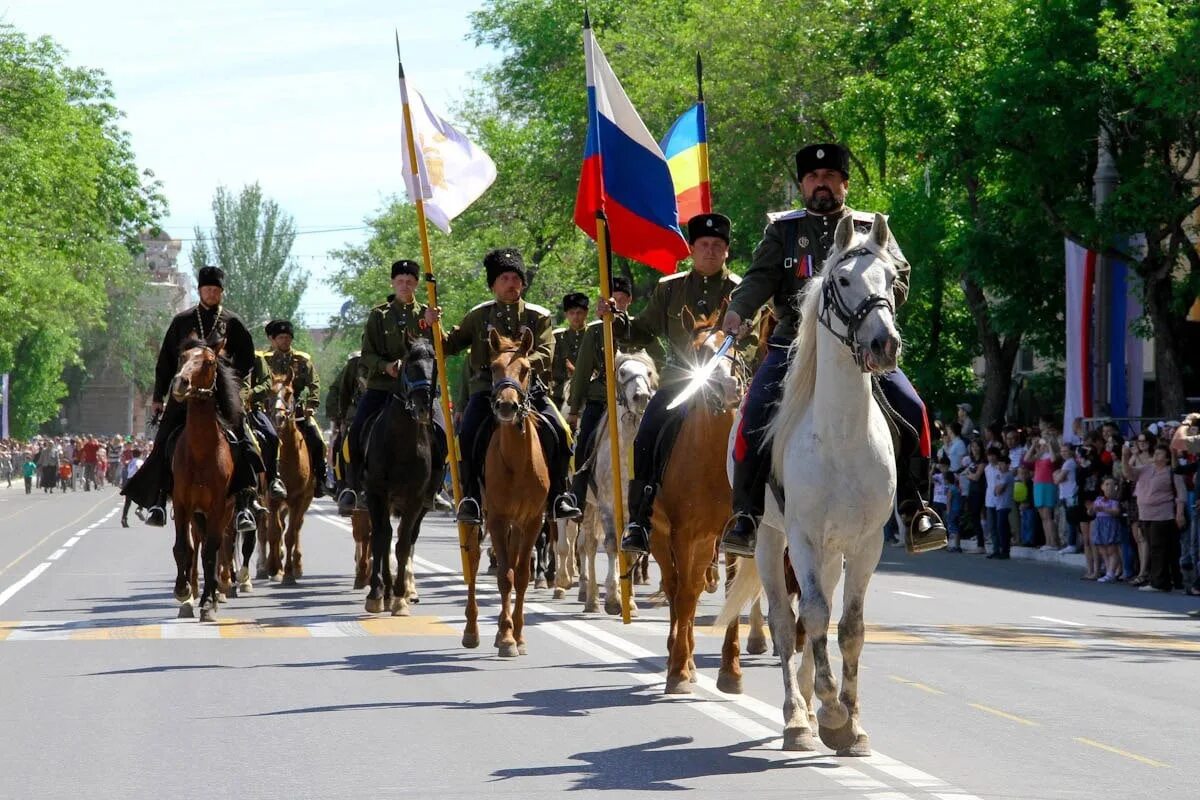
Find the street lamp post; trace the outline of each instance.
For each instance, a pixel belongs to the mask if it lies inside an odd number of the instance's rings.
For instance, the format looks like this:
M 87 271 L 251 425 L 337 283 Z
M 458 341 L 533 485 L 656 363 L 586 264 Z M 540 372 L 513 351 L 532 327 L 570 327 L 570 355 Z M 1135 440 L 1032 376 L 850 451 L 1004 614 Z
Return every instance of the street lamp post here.
M 1110 321 L 1111 307 L 1114 300 L 1112 289 L 1112 264 L 1107 245 L 1097 253 L 1094 298 L 1094 327 L 1092 333 L 1094 361 L 1093 385 L 1094 413 L 1098 413 L 1102 405 L 1106 407 L 1110 404 L 1112 395 L 1110 384 Z M 1098 159 L 1093 181 L 1095 211 L 1099 215 L 1118 185 L 1119 173 L 1112 154 L 1109 128 L 1102 122 L 1100 126 L 1098 142 Z

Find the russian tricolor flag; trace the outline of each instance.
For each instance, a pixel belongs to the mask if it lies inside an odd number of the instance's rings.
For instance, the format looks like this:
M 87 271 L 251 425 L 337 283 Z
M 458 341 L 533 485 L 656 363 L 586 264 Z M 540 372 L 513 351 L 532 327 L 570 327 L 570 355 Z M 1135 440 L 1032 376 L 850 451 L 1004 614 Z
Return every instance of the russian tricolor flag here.
M 597 212 L 603 211 L 608 219 L 609 241 L 613 252 L 668 274 L 675 272 L 678 261 L 688 257 L 690 250 L 680 230 L 674 189 L 666 158 L 637 113 L 596 42 L 590 27 L 585 21 L 584 35 L 589 121 L 584 158 L 574 215 L 576 224 L 594 240 L 597 236 Z
M 699 101 L 681 115 L 670 128 L 662 142 L 662 149 L 668 164 L 676 196 L 679 223 L 683 225 L 694 216 L 712 212 L 711 187 L 708 169 L 708 154 L 704 103 Z

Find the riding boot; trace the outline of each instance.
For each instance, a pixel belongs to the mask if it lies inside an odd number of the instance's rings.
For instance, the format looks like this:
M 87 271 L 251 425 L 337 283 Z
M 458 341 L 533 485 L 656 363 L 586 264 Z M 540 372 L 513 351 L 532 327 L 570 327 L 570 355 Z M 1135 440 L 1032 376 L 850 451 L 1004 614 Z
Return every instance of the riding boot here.
M 592 462 L 588 461 L 574 473 L 572 481 L 572 493 L 576 501 L 577 506 L 581 515 L 586 511 L 587 499 L 592 470 Z
M 235 518 L 235 529 L 241 533 L 252 533 L 257 531 L 257 523 L 252 505 L 255 501 L 253 490 L 238 492 L 235 498 L 236 513 Z
M 755 556 L 756 533 L 763 511 L 766 472 L 763 468 L 761 455 L 746 453 L 742 460 L 735 460 L 732 485 L 733 498 L 733 514 L 726 524 L 722 534 L 721 545 L 727 554 L 745 557 Z
M 166 515 L 165 506 L 167 497 L 165 492 L 160 492 L 154 504 L 148 511 L 144 520 L 147 525 L 157 527 L 165 527 L 167 519 Z
M 318 429 L 311 419 L 306 419 L 301 425 L 301 431 L 305 441 L 310 460 L 310 467 L 314 480 L 314 498 L 324 497 L 327 477 L 325 451 L 325 444 Z
M 897 486 L 896 503 L 899 519 L 905 531 L 905 543 L 908 553 L 920 553 L 943 548 L 947 543 L 947 531 L 938 515 L 923 499 L 919 487 L 927 480 L 930 464 L 929 458 L 918 455 L 906 459 L 908 464 L 897 464 Z
M 645 482 L 635 478 L 630 480 L 628 498 L 628 504 L 630 511 L 630 521 L 626 527 L 620 546 L 622 551 L 639 555 L 648 554 L 650 550 L 651 519 L 657 487 L 652 483 Z

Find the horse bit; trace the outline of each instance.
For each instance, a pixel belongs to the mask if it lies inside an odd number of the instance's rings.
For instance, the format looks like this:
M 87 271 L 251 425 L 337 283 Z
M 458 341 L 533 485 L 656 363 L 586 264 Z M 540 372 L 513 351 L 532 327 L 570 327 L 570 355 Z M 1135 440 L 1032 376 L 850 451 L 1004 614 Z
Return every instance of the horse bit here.
M 205 388 L 200 388 L 190 385 L 180 397 L 179 401 L 186 401 L 192 399 L 199 399 L 203 400 L 211 398 L 215 394 L 218 376 L 218 370 L 217 365 L 214 360 L 213 369 L 213 378 L 209 387 Z M 212 348 L 205 346 L 200 347 L 204 352 L 212 355 L 216 359 L 215 351 Z M 176 381 L 180 377 L 177 374 Z
M 834 337 L 849 348 L 855 364 L 866 372 L 861 347 L 857 337 L 858 329 L 869 313 L 876 308 L 885 308 L 894 315 L 894 306 L 891 299 L 879 294 L 870 294 L 852 311 L 840 293 L 833 275 L 829 273 L 822 282 L 822 306 L 818 314 L 818 320 Z M 866 247 L 861 247 L 845 252 L 832 267 L 836 267 L 845 262 L 866 255 L 876 256 L 881 255 Z M 845 327 L 845 332 L 841 333 L 832 326 L 830 315 L 836 317 Z

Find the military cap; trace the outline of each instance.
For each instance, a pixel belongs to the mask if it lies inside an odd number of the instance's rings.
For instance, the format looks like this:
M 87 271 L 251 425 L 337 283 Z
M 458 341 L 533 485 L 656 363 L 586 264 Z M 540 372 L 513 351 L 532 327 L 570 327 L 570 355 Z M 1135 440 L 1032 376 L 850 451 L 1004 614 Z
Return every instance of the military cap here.
M 797 176 L 802 179 L 804 175 L 819 169 L 831 169 L 840 171 L 845 177 L 849 179 L 850 154 L 848 150 L 840 144 L 832 143 L 820 143 L 806 146 L 796 153 Z
M 633 296 L 633 290 L 631 281 L 623 275 L 611 276 L 610 285 L 612 293 L 621 292 Z
M 484 256 L 483 263 L 485 268 L 488 287 L 491 288 L 500 275 L 507 272 L 514 272 L 520 276 L 523 284 L 527 284 L 526 274 L 521 253 L 516 248 L 503 248 L 490 251 Z
M 220 267 L 214 266 L 202 266 L 198 273 L 198 287 L 213 286 L 224 288 L 223 283 L 225 277 L 224 272 Z
M 419 266 L 415 261 L 404 259 L 393 262 L 391 268 L 391 279 L 401 275 L 410 275 L 415 278 L 419 278 L 420 270 Z
M 728 244 L 730 240 L 731 223 L 729 218 L 721 214 L 710 213 L 693 216 L 687 223 L 689 244 L 694 244 L 698 238 L 709 236 L 720 238 Z
M 276 319 L 269 322 L 265 325 L 265 333 L 269 338 L 273 338 L 279 335 L 285 334 L 294 336 L 294 330 L 290 320 L 280 319 Z
M 584 293 L 576 292 L 565 294 L 562 300 L 562 307 L 564 312 L 576 308 L 582 309 L 586 311 L 589 307 L 589 299 Z

